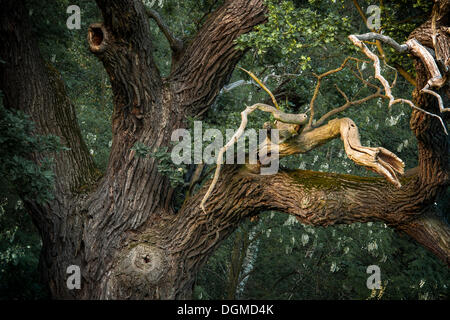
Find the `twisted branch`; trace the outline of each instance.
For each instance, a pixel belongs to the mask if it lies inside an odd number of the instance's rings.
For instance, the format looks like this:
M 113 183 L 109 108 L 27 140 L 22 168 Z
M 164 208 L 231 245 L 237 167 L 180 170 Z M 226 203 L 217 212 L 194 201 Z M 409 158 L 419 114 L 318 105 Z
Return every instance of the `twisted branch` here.
M 216 164 L 217 164 L 215 173 L 212 181 L 207 191 L 202 200 L 200 205 L 204 213 L 206 214 L 205 204 L 207 200 L 211 194 L 217 182 L 220 175 L 221 167 L 223 163 L 223 155 L 233 144 L 237 142 L 244 132 L 245 129 L 248 122 L 248 115 L 254 111 L 258 109 L 264 112 L 268 112 L 272 114 L 276 120 L 286 123 L 301 125 L 306 124 L 307 118 L 307 114 L 288 114 L 281 111 L 269 105 L 264 104 L 260 103 L 257 103 L 251 106 L 247 106 L 245 110 L 241 112 L 241 123 L 238 129 L 225 146 L 220 149 L 218 155 Z
M 406 103 L 412 107 L 431 116 L 438 118 L 446 134 L 448 135 L 448 133 L 444 123 L 440 116 L 424 110 L 414 105 L 414 103 L 406 99 L 395 99 L 392 94 L 391 87 L 386 79 L 381 74 L 380 62 L 378 56 L 371 52 L 361 40 L 361 39 L 366 40 L 371 39 L 371 37 L 376 37 L 389 44 L 394 46 L 395 50 L 398 46 L 403 50 L 404 47 L 397 44 L 395 45 L 396 42 L 390 38 L 385 36 L 380 37 L 381 35 L 374 33 L 369 33 L 362 35 L 350 35 L 349 39 L 358 47 L 372 60 L 375 71 L 375 78 L 379 80 L 383 86 L 386 95 L 389 99 L 389 107 L 397 103 Z M 430 93 L 429 87 L 440 87 L 445 83 L 435 62 L 430 53 L 415 39 L 412 39 L 407 41 L 406 45 L 408 49 L 401 52 L 410 52 L 421 58 L 432 77 L 421 91 L 431 94 L 435 96 L 440 96 L 436 93 Z M 438 99 L 440 103 L 439 104 L 440 111 L 450 111 L 450 108 L 443 108 L 442 99 Z
M 279 145 L 279 156 L 283 157 L 295 154 L 308 152 L 328 142 L 333 139 L 340 137 L 344 144 L 344 148 L 347 155 L 350 159 L 358 165 L 362 166 L 383 176 L 390 182 L 398 187 L 402 187 L 397 176 L 404 173 L 404 164 L 402 160 L 389 150 L 381 147 L 366 147 L 361 145 L 359 133 L 357 126 L 350 118 L 338 118 L 329 121 L 328 123 L 312 130 L 303 133 Z

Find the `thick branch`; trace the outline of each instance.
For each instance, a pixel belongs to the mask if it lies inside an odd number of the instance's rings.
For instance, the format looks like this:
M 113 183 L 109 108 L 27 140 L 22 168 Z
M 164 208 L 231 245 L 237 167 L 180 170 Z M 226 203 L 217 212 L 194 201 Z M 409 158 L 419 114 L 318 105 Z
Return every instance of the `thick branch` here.
M 279 145 L 279 153 L 281 157 L 299 153 L 305 153 L 327 142 L 340 136 L 343 141 L 345 150 L 349 158 L 357 164 L 365 167 L 387 178 L 390 182 L 398 187 L 402 187 L 397 175 L 404 173 L 404 165 L 403 161 L 387 149 L 380 147 L 374 148 L 361 146 L 360 139 L 357 127 L 351 119 L 346 118 L 334 119 L 330 121 L 325 125 L 299 135 Z
M 415 219 L 426 212 L 434 197 L 434 191 L 418 189 L 415 184 L 418 180 L 416 176 L 401 179 L 403 187 L 399 189 L 379 178 L 364 178 L 355 176 L 298 170 L 280 172 L 274 175 L 261 175 L 250 167 L 245 168 L 234 165 L 226 165 L 207 205 L 207 214 L 203 214 L 200 203 L 207 189 L 207 184 L 195 195 L 187 201 L 177 216 L 167 223 L 172 229 L 164 236 L 177 248 L 176 251 L 184 262 L 180 270 L 191 270 L 200 267 L 219 244 L 246 218 L 254 216 L 263 211 L 272 210 L 293 215 L 302 223 L 317 226 L 327 226 L 337 224 L 347 224 L 359 222 L 381 221 L 400 230 L 405 230 L 406 225 L 413 231 Z M 449 250 L 441 240 L 435 244 L 437 256 L 448 263 L 447 259 Z M 411 236 L 420 243 L 426 246 L 426 230 L 422 230 L 420 236 L 411 231 Z M 449 233 L 448 225 L 441 224 L 437 232 Z
M 437 256 L 441 258 L 449 267 L 450 265 L 450 227 L 443 217 L 437 215 L 431 207 L 428 212 L 421 217 L 401 227 L 400 230 L 405 232 L 424 246 Z
M 226 1 L 224 5 L 213 13 L 204 24 L 196 36 L 186 49 L 177 66 L 168 78 L 174 83 L 175 92 L 178 97 L 182 108 L 192 115 L 198 115 L 204 113 L 212 103 L 223 86 L 228 82 L 236 64 L 242 56 L 244 52 L 235 48 L 235 41 L 240 35 L 251 31 L 253 27 L 265 21 L 266 7 L 263 0 L 237 0 L 233 1 Z
M 115 116 L 121 121 L 113 121 L 113 131 L 116 133 L 119 126 L 122 130 L 129 129 L 135 132 L 140 123 L 136 120 L 141 120 L 145 115 L 154 112 L 154 108 L 159 107 L 161 103 L 158 96 L 162 85 L 162 80 L 153 58 L 153 45 L 150 36 L 149 20 L 143 3 L 139 0 L 97 0 L 98 7 L 101 9 L 104 21 L 103 23 L 95 23 L 90 26 L 88 32 L 88 40 L 90 51 L 98 57 L 103 63 L 110 79 L 114 96 Z M 133 116 L 128 117 L 129 113 Z
M 242 120 L 240 126 L 230 140 L 225 146 L 220 149 L 217 158 L 217 165 L 215 173 L 212 181 L 209 187 L 207 192 L 201 202 L 201 207 L 206 214 L 205 204 L 213 190 L 218 180 L 220 173 L 221 167 L 223 163 L 223 155 L 233 144 L 237 142 L 244 132 L 248 121 L 248 115 L 254 111 L 258 109 L 262 111 L 271 113 L 275 119 L 284 123 L 301 125 L 302 126 L 306 124 L 307 118 L 306 114 L 287 114 L 271 106 L 259 103 L 253 105 L 246 108 L 241 114 Z
M 294 136 L 290 139 L 279 142 L 277 141 L 273 142 L 267 139 L 259 147 L 260 153 L 266 154 L 275 150 L 279 157 L 283 157 L 299 153 L 304 153 L 340 136 L 344 144 L 345 151 L 349 158 L 357 164 L 362 166 L 383 176 L 390 182 L 400 188 L 401 184 L 397 176 L 404 173 L 404 165 L 403 161 L 390 151 L 382 147 L 373 148 L 362 146 L 360 140 L 358 129 L 352 120 L 348 118 L 330 120 L 328 124 L 312 130 Z M 243 133 L 247 124 L 247 115 L 257 109 L 275 114 L 277 110 L 273 107 L 261 104 L 257 104 L 248 107 L 241 113 L 242 117 L 242 121 L 239 128 L 227 144 L 221 148 L 218 155 L 216 171 L 212 181 L 207 191 L 200 204 L 202 210 L 206 213 L 205 205 L 218 181 L 225 151 L 235 143 Z M 305 124 L 307 120 L 306 115 L 289 115 L 288 120 L 293 121 L 289 118 L 295 116 L 300 119 L 290 123 Z
M 95 171 L 93 161 L 82 138 L 77 122 L 74 107 L 67 97 L 64 84 L 61 76 L 55 68 L 44 61 L 40 53 L 36 40 L 31 31 L 28 19 L 28 12 L 21 1 L 2 1 L 2 8 L 3 12 L 0 16 L 0 41 L 4 44 L 0 48 L 0 56 L 5 63 L 0 64 L 0 88 L 5 96 L 5 106 L 10 109 L 21 110 L 30 116 L 35 123 L 36 133 L 45 135 L 52 134 L 61 138 L 61 142 L 71 150 L 59 152 L 55 157 L 55 173 L 57 178 L 56 189 L 56 198 L 61 200 L 60 196 L 70 196 L 79 186 L 92 182 Z M 40 160 L 40 155 L 35 155 L 36 160 Z

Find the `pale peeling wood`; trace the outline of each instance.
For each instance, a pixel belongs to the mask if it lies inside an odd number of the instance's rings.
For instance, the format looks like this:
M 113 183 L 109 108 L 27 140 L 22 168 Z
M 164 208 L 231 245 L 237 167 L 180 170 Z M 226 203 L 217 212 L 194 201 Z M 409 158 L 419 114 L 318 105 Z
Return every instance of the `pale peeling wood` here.
M 340 136 L 344 144 L 345 151 L 348 157 L 357 164 L 365 167 L 385 177 L 390 182 L 398 187 L 402 187 L 397 176 L 404 173 L 404 162 L 392 152 L 382 147 L 366 147 L 361 145 L 358 129 L 355 123 L 350 118 L 343 118 L 341 119 L 334 119 L 328 122 L 328 124 L 302 134 L 287 142 L 280 144 L 279 149 L 280 157 L 301 153 L 305 153 L 324 144 L 325 143 Z
M 435 60 L 429 51 L 423 46 L 415 39 L 409 39 L 406 43 L 411 53 L 416 56 L 419 57 L 429 72 L 431 76 L 429 80 L 427 85 L 428 85 L 432 88 L 441 88 L 445 84 L 446 80 L 441 74 Z
M 405 99 L 395 99 L 388 81 L 382 76 L 381 71 L 380 62 L 378 56 L 371 52 L 368 48 L 360 39 L 366 40 L 370 39 L 373 33 L 362 35 L 351 35 L 348 37 L 354 45 L 360 48 L 364 53 L 368 57 L 372 60 L 375 71 L 375 78 L 380 81 L 385 91 L 385 95 L 389 98 L 389 107 L 398 103 L 405 103 L 416 109 L 429 115 L 438 118 L 446 135 L 448 135 L 446 127 L 441 117 L 416 106 L 412 101 Z M 439 87 L 445 83 L 445 76 L 443 79 L 431 54 L 416 40 L 412 39 L 407 42 L 408 52 L 410 52 L 421 58 L 425 66 L 432 76 L 425 87 L 421 91 L 426 93 L 430 93 L 435 96 L 439 94 L 435 93 L 431 93 L 430 86 Z M 438 99 L 439 103 L 439 107 L 441 112 L 450 110 L 445 108 L 442 103 L 442 99 Z M 384 41 L 390 44 L 395 48 L 399 45 L 394 45 L 388 41 Z M 391 41 L 396 42 L 388 37 L 380 38 L 376 38 L 383 39 L 389 38 Z
M 366 168 L 386 177 L 388 181 L 400 188 L 401 186 L 396 174 L 404 174 L 404 162 L 393 153 L 382 147 L 370 148 L 372 147 L 365 147 L 361 145 L 358 129 L 354 122 L 351 119 L 345 118 L 339 121 L 341 137 L 343 141 L 345 150 L 349 158 L 357 164 L 366 167 Z
M 375 76 L 382 84 L 386 91 L 386 95 L 390 100 L 389 106 L 399 102 L 407 103 L 412 107 L 435 117 L 438 117 L 447 135 L 447 131 L 441 118 L 435 114 L 429 113 L 415 106 L 411 101 L 403 99 L 394 99 L 390 89 L 394 86 L 388 86 L 388 81 L 381 75 L 380 68 L 379 58 L 369 50 L 362 41 L 376 39 L 388 44 L 400 53 L 408 52 L 420 58 L 431 76 L 427 84 L 421 91 L 432 95 L 436 97 L 439 104 L 439 108 L 441 112 L 450 111 L 450 108 L 445 108 L 441 96 L 429 88 L 441 88 L 447 81 L 447 75 L 442 76 L 435 59 L 430 51 L 422 45 L 419 41 L 414 38 L 407 41 L 406 44 L 400 45 L 390 37 L 375 33 L 374 32 L 361 35 L 350 35 L 349 38 L 355 45 L 362 49 L 365 54 L 372 60 L 374 61 Z M 433 43 L 435 48 L 437 60 L 442 60 L 437 48 L 441 48 L 437 45 L 435 25 L 433 28 Z

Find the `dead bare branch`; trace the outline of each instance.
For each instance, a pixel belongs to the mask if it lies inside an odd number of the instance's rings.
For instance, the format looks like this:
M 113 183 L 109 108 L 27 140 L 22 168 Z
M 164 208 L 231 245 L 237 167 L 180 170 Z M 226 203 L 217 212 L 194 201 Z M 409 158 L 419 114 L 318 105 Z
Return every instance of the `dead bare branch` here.
M 407 52 L 409 50 L 408 45 L 405 44 L 401 45 L 396 42 L 396 41 L 389 37 L 378 33 L 372 32 L 368 33 L 359 35 L 355 35 L 359 40 L 364 41 L 374 40 L 378 40 L 390 45 L 392 47 L 397 51 L 401 53 Z
M 365 40 L 374 39 L 370 37 L 374 37 L 387 40 L 385 42 L 391 45 L 396 42 L 388 37 L 384 36 L 380 38 L 381 35 L 374 33 L 368 33 L 363 35 L 350 35 L 349 38 L 352 42 L 364 52 L 364 54 L 372 60 L 375 71 L 375 78 L 379 80 L 383 86 L 386 95 L 389 99 L 389 107 L 397 103 L 406 103 L 412 107 L 431 116 L 438 118 L 446 134 L 448 135 L 448 133 L 444 123 L 440 116 L 424 110 L 414 105 L 414 103 L 406 99 L 395 99 L 392 94 L 391 87 L 386 79 L 381 74 L 380 62 L 378 56 L 371 52 L 361 40 L 361 39 Z M 423 92 L 430 93 L 428 86 L 440 87 L 445 83 L 435 62 L 430 53 L 415 39 L 411 39 L 406 42 L 407 50 L 401 52 L 409 52 L 421 58 L 432 77 L 428 82 Z M 445 109 L 440 103 L 440 112 L 449 111 L 450 109 Z M 404 47 L 397 44 L 394 47 L 395 49 L 397 46 Z M 433 96 L 439 96 L 436 92 Z
M 420 44 L 420 42 L 415 39 L 411 39 L 406 42 L 409 49 L 409 52 L 416 56 L 420 58 L 431 75 L 431 77 L 427 84 L 431 87 L 440 88 L 444 85 L 446 81 L 445 77 L 442 76 L 435 60 L 429 51 L 425 47 Z
M 416 87 L 416 83 L 414 78 L 403 68 L 399 65 L 397 63 L 395 67 L 399 73 L 409 82 Z M 386 62 L 387 62 L 387 58 L 385 54 L 382 46 L 380 40 L 383 41 L 380 39 L 376 39 L 375 44 L 380 55 L 382 60 Z M 367 26 L 367 18 L 358 3 L 357 0 L 353 0 L 353 2 L 356 8 L 364 22 Z M 371 28 L 369 28 L 374 34 L 378 31 Z M 381 32 L 382 27 L 381 29 L 377 32 Z
M 321 125 L 328 119 L 332 116 L 344 111 L 353 106 L 362 104 L 372 99 L 377 98 L 388 98 L 382 94 L 380 88 L 378 88 L 377 92 L 368 96 L 364 97 L 364 98 L 353 101 L 347 100 L 345 104 L 341 106 L 330 111 L 321 117 L 315 124 L 316 127 Z

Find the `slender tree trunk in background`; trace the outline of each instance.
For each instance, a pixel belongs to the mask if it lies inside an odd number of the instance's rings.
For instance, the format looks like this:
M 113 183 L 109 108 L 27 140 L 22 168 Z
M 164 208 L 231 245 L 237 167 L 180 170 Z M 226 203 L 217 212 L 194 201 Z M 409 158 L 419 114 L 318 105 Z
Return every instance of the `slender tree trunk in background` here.
M 0 88 L 5 94 L 5 107 L 12 109 L 21 109 L 32 117 L 40 134 L 57 134 L 70 149 L 56 155 L 56 172 L 55 200 L 46 205 L 26 203 L 43 239 L 41 269 L 54 298 L 99 299 L 177 299 L 190 298 L 196 273 L 223 240 L 235 230 L 243 220 L 266 210 L 275 210 L 294 215 L 303 223 L 324 226 L 341 223 L 382 221 L 399 230 L 403 230 L 450 265 L 449 250 L 450 233 L 448 225 L 432 211 L 434 200 L 448 187 L 448 139 L 437 120 L 417 111 L 412 112 L 411 127 L 419 142 L 419 167 L 401 180 L 403 186 L 400 190 L 383 179 L 305 171 L 280 171 L 277 175 L 263 176 L 253 167 L 227 165 L 223 169 L 219 180 L 207 204 L 207 215 L 199 208 L 208 184 L 185 202 L 177 213 L 172 208 L 172 191 L 168 179 L 159 173 L 154 158 L 137 158 L 131 149 L 136 142 L 142 142 L 153 151 L 169 144 L 173 130 L 184 127 L 186 117 L 203 114 L 229 79 L 236 64 L 244 53 L 234 48 L 234 40 L 265 20 L 266 9 L 262 0 L 245 0 L 225 1 L 223 6 L 210 15 L 194 39 L 177 54 L 171 73 L 166 79 L 161 77 L 152 58 L 153 45 L 150 37 L 147 13 L 141 2 L 136 0 L 97 1 L 105 22 L 92 25 L 89 30 L 90 51 L 101 60 L 109 76 L 114 97 L 114 109 L 112 119 L 113 141 L 108 168 L 103 176 L 99 177 L 77 125 L 74 109 L 67 97 L 61 77 L 53 67 L 43 61 L 31 31 L 23 1 L 1 0 L 0 40 L 5 44 L 0 49 L 0 56 L 6 63 L 0 65 Z M 68 290 L 66 269 L 70 265 L 80 265 L 82 276 L 80 290 Z M 415 91 L 415 103 L 422 108 L 437 113 L 438 107 L 434 98 Z M 428 22 L 412 33 L 425 45 L 430 46 L 431 36 Z M 421 61 L 416 61 L 418 87 L 422 88 L 428 79 Z M 442 1 L 442 14 L 437 26 L 448 26 L 449 1 Z M 450 98 L 448 82 L 440 91 L 446 106 Z M 441 40 L 450 43 L 448 34 L 442 32 Z
M 251 243 L 249 231 L 246 227 L 244 230 L 240 230 L 236 235 L 233 242 L 233 246 L 231 251 L 231 255 L 229 263 L 228 278 L 226 282 L 226 288 L 225 295 L 226 299 L 232 300 L 236 298 L 241 280 L 242 280 L 241 275 L 243 271 L 244 263 L 247 253 L 248 248 Z

